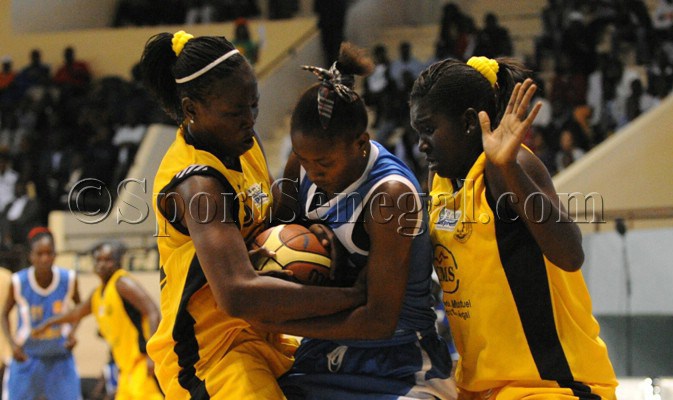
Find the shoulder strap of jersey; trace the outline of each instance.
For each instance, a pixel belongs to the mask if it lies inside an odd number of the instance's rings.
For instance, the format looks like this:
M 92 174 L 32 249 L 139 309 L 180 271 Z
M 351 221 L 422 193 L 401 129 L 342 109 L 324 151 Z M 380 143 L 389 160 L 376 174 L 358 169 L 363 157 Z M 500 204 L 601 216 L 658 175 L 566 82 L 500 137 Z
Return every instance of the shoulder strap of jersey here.
M 188 166 L 176 174 L 167 185 L 162 188 L 157 196 L 157 208 L 164 218 L 177 230 L 184 235 L 189 236 L 188 228 L 180 222 L 176 220 L 174 216 L 167 213 L 162 206 L 162 201 L 167 198 L 173 196 L 178 196 L 174 190 L 177 186 L 187 179 L 193 176 L 209 176 L 215 179 L 224 186 L 224 191 L 223 195 L 230 193 L 236 197 L 236 192 L 231 184 L 228 180 L 222 173 L 212 166 L 200 164 L 194 164 Z M 239 205 L 237 201 L 227 202 L 231 204 L 234 221 L 240 226 L 238 219 L 238 211 Z M 182 199 L 185 205 L 189 202 Z

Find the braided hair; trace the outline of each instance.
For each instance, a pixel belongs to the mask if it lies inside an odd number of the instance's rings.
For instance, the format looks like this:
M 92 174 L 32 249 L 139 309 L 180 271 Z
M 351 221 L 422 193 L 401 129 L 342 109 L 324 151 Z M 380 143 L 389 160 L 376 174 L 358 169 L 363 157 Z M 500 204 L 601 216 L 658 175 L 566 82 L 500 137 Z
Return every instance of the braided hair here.
M 180 124 L 184 118 L 181 102 L 182 97 L 189 97 L 196 101 L 205 102 L 219 81 L 230 76 L 242 65 L 247 64 L 246 58 L 239 54 L 235 54 L 197 78 L 183 83 L 177 83 L 176 79 L 188 76 L 202 69 L 225 54 L 235 49 L 234 45 L 223 36 L 211 36 L 195 37 L 186 41 L 177 53 L 174 46 L 174 37 L 178 34 L 160 33 L 151 37 L 146 44 L 140 62 L 140 67 L 145 87 L 155 96 L 168 115 Z

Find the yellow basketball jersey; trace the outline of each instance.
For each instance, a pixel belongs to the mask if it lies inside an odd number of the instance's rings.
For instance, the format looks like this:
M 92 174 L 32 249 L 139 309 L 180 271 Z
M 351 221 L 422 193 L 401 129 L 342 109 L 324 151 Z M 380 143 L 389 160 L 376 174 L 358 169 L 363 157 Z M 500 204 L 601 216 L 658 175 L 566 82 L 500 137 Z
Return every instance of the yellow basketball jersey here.
M 105 287 L 99 286 L 94 292 L 91 299 L 92 313 L 95 317 L 101 334 L 111 348 L 114 360 L 121 371 L 130 370 L 135 362 L 146 353 L 146 342 L 149 335 L 149 326 L 147 320 L 143 320 L 140 311 L 129 303 L 124 301 L 116 289 L 118 279 L 129 274 L 125 270 L 119 269 L 112 276 Z
M 469 172 L 463 186 L 456 191 L 449 179 L 434 176 L 431 198 L 430 230 L 434 248 L 434 265 L 443 289 L 443 300 L 457 349 L 461 356 L 456 373 L 456 380 L 461 388 L 475 392 L 503 386 L 509 381 L 552 380 L 567 388 L 585 388 L 588 383 L 616 386 L 617 382 L 604 343 L 599 337 L 599 326 L 592 314 L 591 300 L 581 272 L 565 272 L 545 258 L 523 221 L 515 219 L 514 211 L 505 212 L 488 191 L 484 175 L 486 159 L 482 153 Z
M 284 355 L 278 337 L 255 334 L 245 320 L 231 317 L 217 308 L 215 299 L 199 263 L 192 241 L 185 227 L 171 222 L 159 207 L 160 197 L 170 193 L 182 181 L 193 175 L 207 175 L 216 178 L 224 185 L 227 196 L 233 195 L 238 200 L 233 210 L 244 240 L 249 241 L 265 228 L 272 202 L 269 177 L 265 159 L 258 142 L 240 158 L 240 171 L 227 168 L 220 160 L 210 153 L 196 148 L 186 142 L 183 132 L 179 130 L 175 141 L 165 155 L 155 178 L 154 193 L 157 198 L 154 205 L 158 226 L 158 245 L 161 269 L 161 305 L 162 318 L 158 330 L 148 343 L 148 352 L 156 364 L 155 371 L 166 396 L 172 399 L 205 398 L 222 389 L 208 386 L 219 380 L 214 374 L 222 374 L 220 362 L 241 335 L 258 337 L 257 354 L 263 357 L 282 360 L 273 372 L 278 376 L 290 367 L 292 359 Z M 190 199 L 179 199 L 187 204 Z

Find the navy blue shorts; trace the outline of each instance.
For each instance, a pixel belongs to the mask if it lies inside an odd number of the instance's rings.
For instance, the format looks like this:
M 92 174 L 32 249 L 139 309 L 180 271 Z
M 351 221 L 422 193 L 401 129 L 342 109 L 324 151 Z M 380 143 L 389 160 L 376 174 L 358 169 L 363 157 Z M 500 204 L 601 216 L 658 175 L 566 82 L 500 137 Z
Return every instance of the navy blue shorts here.
M 422 337 L 396 344 L 378 345 L 379 341 L 372 341 L 372 346 L 358 347 L 328 341 L 309 339 L 303 340 L 295 355 L 295 362 L 291 370 L 279 379 L 279 383 L 288 400 L 333 400 L 444 399 L 454 399 L 456 395 L 455 385 L 450 376 L 452 362 L 446 342 L 434 332 Z

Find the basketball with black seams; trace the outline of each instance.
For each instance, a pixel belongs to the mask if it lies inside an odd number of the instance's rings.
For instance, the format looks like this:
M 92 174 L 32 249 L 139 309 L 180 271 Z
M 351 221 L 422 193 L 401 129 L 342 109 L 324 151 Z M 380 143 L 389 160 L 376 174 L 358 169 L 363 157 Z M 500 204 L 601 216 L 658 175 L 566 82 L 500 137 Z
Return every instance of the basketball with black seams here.
M 267 250 L 276 252 L 275 257 L 261 257 L 253 264 L 256 270 L 264 272 L 287 270 L 292 272 L 292 279 L 300 283 L 310 285 L 328 285 L 330 278 L 330 270 L 331 260 L 329 251 L 324 247 L 316 235 L 304 226 L 296 224 L 283 224 L 268 229 L 259 234 L 252 245 L 253 250 L 264 246 Z

